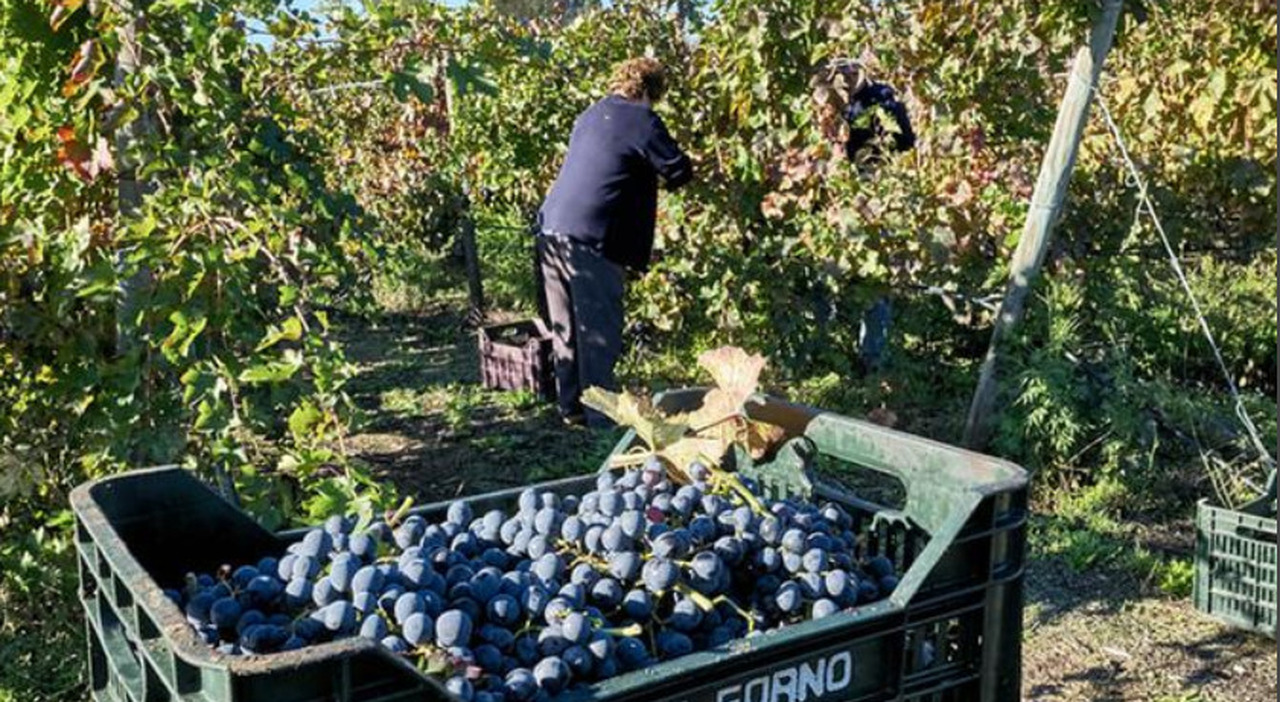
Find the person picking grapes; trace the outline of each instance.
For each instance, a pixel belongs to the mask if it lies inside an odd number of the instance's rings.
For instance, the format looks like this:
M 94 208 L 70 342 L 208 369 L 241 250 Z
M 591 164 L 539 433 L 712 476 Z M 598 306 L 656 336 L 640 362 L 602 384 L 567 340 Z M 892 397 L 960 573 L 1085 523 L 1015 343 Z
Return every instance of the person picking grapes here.
M 542 307 L 552 333 L 560 412 L 565 422 L 607 427 L 609 419 L 581 405 L 582 390 L 594 386 L 615 390 L 614 368 L 622 350 L 624 270 L 645 271 L 652 255 L 659 180 L 671 191 L 692 179 L 692 165 L 652 107 L 666 91 L 666 71 L 660 62 L 652 58 L 633 58 L 616 66 L 609 84 L 610 93 L 578 115 L 560 171 L 538 214 L 537 241 L 538 271 L 542 280 Z

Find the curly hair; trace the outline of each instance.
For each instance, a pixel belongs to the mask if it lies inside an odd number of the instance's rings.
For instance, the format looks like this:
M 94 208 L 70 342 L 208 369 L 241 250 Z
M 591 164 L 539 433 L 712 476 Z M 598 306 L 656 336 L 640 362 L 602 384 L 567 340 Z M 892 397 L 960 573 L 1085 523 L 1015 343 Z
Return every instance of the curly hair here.
M 616 65 L 609 83 L 610 90 L 631 100 L 639 100 L 647 96 L 653 102 L 660 100 L 666 91 L 666 72 L 661 62 L 654 58 L 640 57 L 627 60 Z

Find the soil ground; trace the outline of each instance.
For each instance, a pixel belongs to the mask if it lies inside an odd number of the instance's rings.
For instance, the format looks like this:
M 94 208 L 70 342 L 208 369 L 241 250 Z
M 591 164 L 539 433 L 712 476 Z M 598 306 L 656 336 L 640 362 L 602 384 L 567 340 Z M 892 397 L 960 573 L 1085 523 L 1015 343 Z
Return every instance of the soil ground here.
M 359 369 L 349 388 L 366 418 L 348 446 L 381 473 L 420 500 L 446 499 L 460 494 L 475 494 L 595 469 L 620 436 L 618 431 L 601 433 L 561 426 L 552 407 L 525 393 L 499 393 L 479 389 L 477 343 L 456 307 L 445 305 L 421 314 L 386 316 L 376 323 L 350 321 L 345 329 L 349 357 Z M 1029 557 L 1023 647 L 1023 695 L 1025 700 L 1123 702 L 1267 702 L 1277 699 L 1277 642 L 1224 627 L 1197 613 L 1187 600 L 1170 598 L 1119 567 L 1072 568 L 1064 559 L 1032 552 Z M 1190 524 L 1185 522 L 1161 530 L 1175 549 L 1187 548 Z

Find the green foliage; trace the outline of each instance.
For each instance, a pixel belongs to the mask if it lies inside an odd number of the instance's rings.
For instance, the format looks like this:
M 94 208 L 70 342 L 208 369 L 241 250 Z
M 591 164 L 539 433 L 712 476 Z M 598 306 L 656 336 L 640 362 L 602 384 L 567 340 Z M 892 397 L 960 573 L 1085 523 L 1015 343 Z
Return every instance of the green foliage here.
M 986 295 L 1002 287 L 1072 52 L 1085 34 L 1096 5 L 1072 0 L 901 3 L 799 0 L 580 3 L 489 2 L 457 7 L 396 1 L 310 13 L 256 0 L 229 11 L 212 3 L 46 3 L 0 0 L 0 496 L 6 500 L 0 548 L 0 655 L 41 672 L 1 685 L 25 700 L 75 698 L 60 657 L 12 647 L 27 637 L 66 641 L 67 622 L 15 623 L 9 613 L 43 588 L 68 592 L 73 571 L 62 508 L 71 485 L 127 466 L 178 461 L 237 491 L 243 504 L 271 526 L 396 503 L 398 496 L 345 454 L 354 412 L 345 390 L 351 371 L 327 314 L 425 310 L 459 284 L 457 231 L 474 222 L 489 296 L 499 308 L 532 308 L 529 223 L 556 174 L 576 114 L 604 94 L 612 63 L 644 52 L 668 65 L 672 88 L 658 111 L 696 160 L 696 182 L 661 201 L 657 263 L 628 289 L 629 347 L 623 374 L 651 386 L 694 380 L 684 360 L 725 343 L 766 351 L 775 366 L 766 383 L 803 399 L 954 441 L 992 320 L 956 294 Z M 1126 510 L 1188 503 L 1170 474 L 1198 465 L 1198 453 L 1245 454 L 1217 367 L 1147 222 L 1134 219 L 1136 201 L 1106 130 L 1097 118 L 1090 123 L 1045 276 L 1013 352 L 996 450 L 1089 499 L 1110 520 L 1050 534 L 1079 565 L 1125 558 L 1129 537 L 1113 528 Z M 1148 20 L 1126 15 L 1100 91 L 1128 139 L 1250 410 L 1274 446 L 1276 373 L 1275 254 L 1276 29 L 1270 7 L 1254 0 L 1147 3 Z M 839 101 L 859 77 L 889 82 L 901 92 L 920 135 L 917 149 L 872 168 L 844 162 Z M 872 373 L 859 369 L 859 320 L 869 302 L 885 294 L 895 299 L 889 363 Z M 434 407 L 453 431 L 470 431 L 482 399 L 458 387 Z M 1159 558 L 1141 567 L 1168 592 L 1185 589 L 1185 563 Z M 119 31 L 137 14 L 140 70 L 116 73 L 117 61 L 135 56 Z M 423 414 L 420 394 L 383 398 L 388 412 Z M 532 464 L 530 478 L 549 477 L 561 468 Z M 529 397 L 510 396 L 507 411 L 529 409 Z M 941 299 L 914 294 L 925 285 L 944 291 Z
M 1109 567 L 1122 570 L 1169 597 L 1184 598 L 1189 596 L 1194 579 L 1194 566 L 1190 558 L 1156 552 L 1142 544 L 1139 530 L 1123 522 L 1126 503 L 1133 501 L 1134 495 L 1124 484 L 1112 479 L 1104 478 L 1094 485 L 1071 494 L 1062 493 L 1048 516 L 1037 518 L 1033 526 L 1032 550 L 1035 555 L 1060 557 L 1076 571 Z
M 35 702 L 77 699 L 83 673 L 81 666 L 68 664 L 68 660 L 77 660 L 84 647 L 81 607 L 76 596 L 77 586 L 76 554 L 71 535 L 71 514 L 64 509 L 32 515 L 26 510 L 31 503 L 0 494 L 7 502 L 0 510 L 0 533 L 6 534 L 0 545 L 0 659 L 0 699 L 6 702 L 24 700 Z

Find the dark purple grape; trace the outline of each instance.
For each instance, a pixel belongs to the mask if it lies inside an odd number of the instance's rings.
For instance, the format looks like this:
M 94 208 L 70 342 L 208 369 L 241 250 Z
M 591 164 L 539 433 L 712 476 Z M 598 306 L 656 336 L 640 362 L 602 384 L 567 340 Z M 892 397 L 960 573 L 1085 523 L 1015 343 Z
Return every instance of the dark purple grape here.
M 590 564 L 584 563 L 580 563 L 573 568 L 570 574 L 570 582 L 588 588 L 592 587 L 599 579 L 600 575 Z
M 836 614 L 840 611 L 840 607 L 832 600 L 826 598 L 822 598 L 815 601 L 812 607 L 810 618 L 815 620 Z
M 327 533 L 322 529 L 312 529 L 306 533 L 300 544 L 298 552 L 300 555 L 309 557 L 313 559 L 319 560 L 321 556 L 327 555 L 332 549 L 332 536 Z
M 211 593 L 206 591 L 198 593 L 188 601 L 184 609 L 188 621 L 194 626 L 198 626 L 209 621 L 210 615 L 210 611 L 215 599 Z
M 508 627 L 513 627 L 520 621 L 522 614 L 520 605 L 512 596 L 500 594 L 490 600 L 487 607 L 488 619 L 497 624 Z
M 415 647 L 428 643 L 434 639 L 434 623 L 432 619 L 423 613 L 415 613 L 408 616 L 403 623 L 401 629 L 403 637 L 410 646 Z
M 793 528 L 785 531 L 782 537 L 781 544 L 785 551 L 796 554 L 800 554 L 804 552 L 806 545 L 806 535 L 801 529 Z
M 446 517 L 447 523 L 461 527 L 468 525 L 473 520 L 473 514 L 470 506 L 466 501 L 458 500 L 451 503 L 447 508 Z
M 483 624 L 476 634 L 479 641 L 493 646 L 504 653 L 511 651 L 515 641 L 515 635 L 511 630 L 496 624 Z
M 215 627 L 224 631 L 234 629 L 243 611 L 240 601 L 232 597 L 224 597 L 211 603 L 208 612 L 208 619 Z
M 454 609 L 443 612 L 437 619 L 435 623 L 435 639 L 437 644 L 445 647 L 465 645 L 470 641 L 472 630 L 472 621 L 470 616 L 460 610 Z
M 562 653 L 561 657 L 571 672 L 571 677 L 578 679 L 587 679 L 592 673 L 595 666 L 595 662 L 591 654 L 582 646 L 571 646 Z
M 397 635 L 390 635 L 381 640 L 381 645 L 394 653 L 403 654 L 408 652 L 410 648 L 407 642 L 401 637 Z
M 659 655 L 665 658 L 673 658 L 689 654 L 693 651 L 693 642 L 688 636 L 678 631 L 662 630 L 655 635 L 655 642 Z
M 351 603 L 357 611 L 363 614 L 378 610 L 377 596 L 371 591 L 362 591 L 353 596 Z
M 561 525 L 560 532 L 561 538 L 571 543 L 581 543 L 586 531 L 586 523 L 578 516 L 570 516 L 565 519 Z
M 381 615 L 375 613 L 365 617 L 361 624 L 359 632 L 359 636 L 375 641 L 379 641 L 388 635 L 388 628 L 385 621 Z
M 643 564 L 643 560 L 639 553 L 633 551 L 613 552 L 608 557 L 608 568 L 611 575 L 620 581 L 628 583 L 633 582 L 639 574 Z
M 299 555 L 293 562 L 292 567 L 292 571 L 289 579 L 313 579 L 318 575 L 321 569 L 320 562 L 314 557 L 306 555 Z
M 356 571 L 351 580 L 350 591 L 354 594 L 369 592 L 376 592 L 381 589 L 384 579 L 383 572 L 376 567 L 371 565 L 366 565 Z M 334 583 L 335 587 L 339 583 Z
M 655 594 L 661 594 L 669 590 L 679 581 L 680 575 L 679 568 L 670 560 L 663 558 L 653 558 L 645 563 L 642 569 L 642 579 L 647 590 Z
M 644 645 L 638 638 L 624 637 L 618 640 L 616 647 L 618 661 L 625 670 L 635 670 L 648 666 L 650 659 L 650 654 Z
M 247 628 L 240 634 L 239 645 L 244 652 L 252 654 L 264 654 L 278 651 L 290 639 L 290 633 L 282 627 L 269 624 L 258 624 Z
M 821 597 L 825 594 L 824 578 L 821 574 L 806 571 L 798 574 L 794 577 L 794 581 L 799 585 L 804 596 L 808 599 L 815 599 Z
M 543 612 L 543 619 L 547 624 L 558 626 L 574 609 L 573 604 L 564 598 L 556 597 L 547 602 Z
M 537 638 L 532 635 L 525 634 L 520 636 L 515 639 L 513 647 L 515 658 L 519 661 L 521 665 L 533 665 L 539 659 L 539 650 Z
M 847 572 L 839 569 L 828 571 L 824 576 L 824 589 L 827 595 L 837 603 L 843 604 L 850 603 L 850 599 L 856 599 L 856 585 L 851 579 Z
M 501 584 L 502 572 L 492 567 L 486 567 L 477 572 L 469 581 L 471 588 L 472 595 L 480 604 L 487 604 L 499 591 Z
M 410 591 L 402 594 L 397 598 L 393 606 L 393 615 L 396 623 L 403 626 L 408 617 L 414 614 L 425 612 L 425 604 L 423 596 L 417 592 Z
M 564 562 L 558 554 L 554 553 L 546 553 L 537 559 L 532 565 L 530 569 L 531 573 L 536 576 L 544 583 L 549 583 L 554 581 L 558 581 L 563 574 L 564 568 Z
M 803 555 L 803 569 L 810 573 L 821 573 L 827 571 L 828 561 L 828 557 L 827 552 L 818 548 L 811 548 Z
M 356 608 L 350 602 L 339 600 L 319 610 L 324 624 L 328 630 L 339 635 L 351 634 L 355 629 L 357 618 Z
M 535 583 L 528 586 L 521 600 L 521 605 L 531 618 L 538 618 L 542 617 L 544 609 L 551 598 L 549 594 L 543 586 Z
M 790 581 L 786 581 L 780 586 L 774 596 L 774 601 L 779 610 L 787 614 L 791 614 L 798 611 L 803 602 L 803 594 L 800 587 L 797 583 Z
M 471 682 L 464 677 L 455 675 L 449 678 L 445 682 L 445 687 L 448 692 L 454 696 L 461 702 L 473 702 L 474 690 Z
M 568 683 L 571 675 L 569 667 L 562 659 L 556 656 L 548 656 L 539 661 L 533 670 L 533 674 L 539 688 L 545 691 L 550 695 L 555 695 L 564 690 Z
M 705 515 L 699 515 L 690 521 L 688 528 L 690 534 L 695 543 L 704 544 L 712 542 L 718 536 L 718 529 L 715 520 Z
M 702 620 L 703 612 L 691 598 L 682 598 L 676 602 L 667 621 L 670 626 L 678 631 L 687 632 L 692 632 L 698 627 Z
M 602 541 L 605 527 L 600 525 L 587 526 L 583 539 L 583 544 L 588 553 L 595 554 L 600 554 L 603 550 Z
M 648 591 L 643 589 L 633 589 L 624 596 L 622 604 L 623 611 L 628 617 L 641 622 L 648 620 L 653 610 L 653 603 Z
M 879 555 L 868 560 L 866 564 L 866 571 L 877 580 L 890 576 L 894 574 L 894 567 L 892 562 L 887 556 Z
M 547 535 L 539 534 L 535 534 L 529 539 L 527 550 L 528 557 L 532 560 L 536 560 L 548 554 L 554 553 L 551 542 Z
M 289 581 L 284 590 L 285 602 L 288 607 L 295 610 L 303 608 L 312 602 L 313 585 L 311 581 L 304 579 L 294 579 Z
M 540 631 L 537 638 L 538 652 L 539 656 L 558 656 L 573 643 L 564 636 L 560 625 L 549 625 Z
M 505 675 L 505 697 L 507 702 L 529 702 L 538 694 L 538 682 L 531 670 L 524 668 L 518 668 Z
M 615 492 L 601 492 L 598 502 L 598 510 L 604 515 L 608 517 L 616 517 L 623 511 L 623 502 L 621 496 Z
M 588 593 L 585 587 L 581 585 L 573 583 L 567 583 L 560 588 L 556 596 L 566 601 L 574 608 L 579 608 L 584 605 Z
M 503 656 L 501 651 L 496 647 L 491 644 L 483 644 L 474 648 L 474 654 L 477 665 L 487 671 L 499 671 L 503 665 Z

